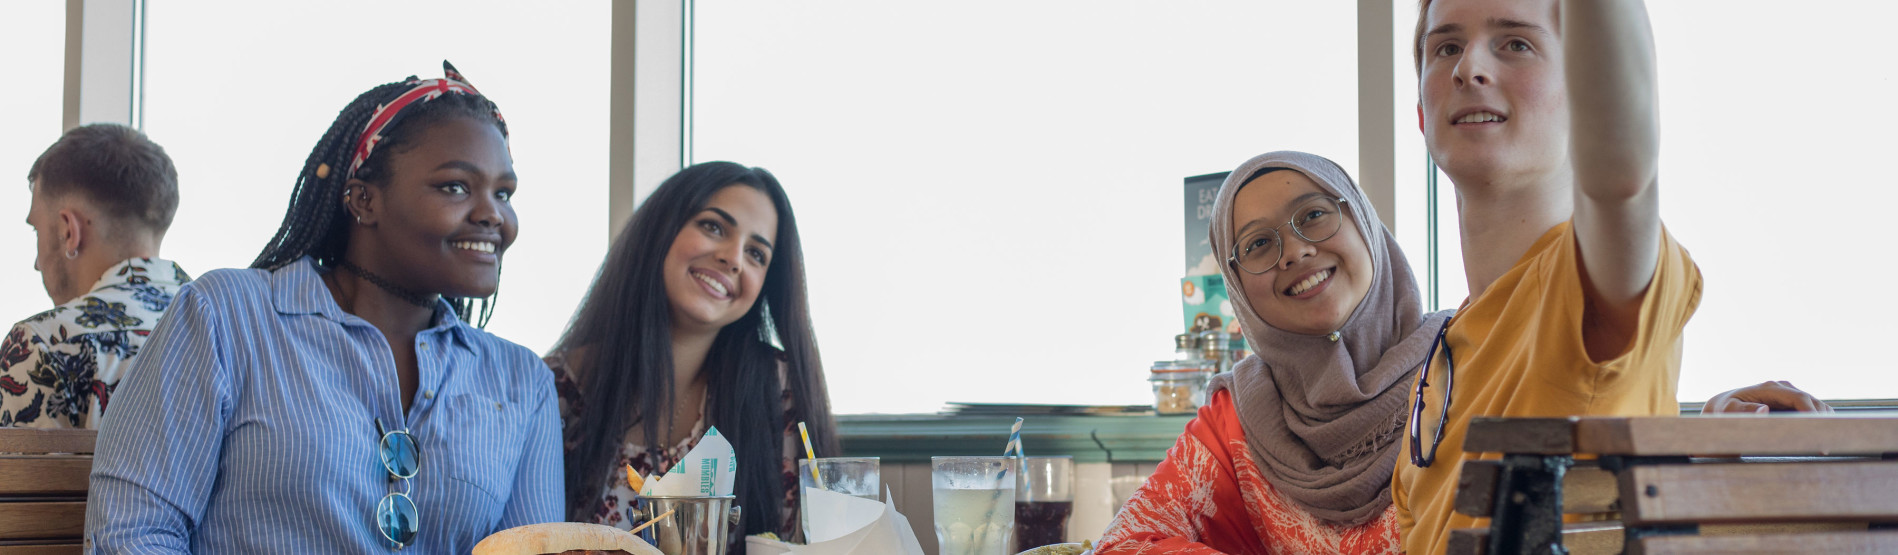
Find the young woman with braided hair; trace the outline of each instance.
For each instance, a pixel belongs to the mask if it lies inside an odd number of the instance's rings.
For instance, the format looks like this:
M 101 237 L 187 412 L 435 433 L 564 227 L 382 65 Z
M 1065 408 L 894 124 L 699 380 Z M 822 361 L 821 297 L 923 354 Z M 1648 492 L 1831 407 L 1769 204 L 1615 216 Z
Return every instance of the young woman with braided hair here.
M 364 93 L 344 109 L 304 164 L 282 226 L 250 269 L 214 271 L 180 291 L 167 318 L 156 329 L 140 365 L 121 385 L 113 421 L 100 431 L 88 505 L 87 539 L 100 551 L 223 553 L 302 552 L 371 552 L 412 547 L 422 552 L 467 552 L 483 537 L 511 526 L 560 520 L 564 506 L 558 408 L 550 372 L 533 352 L 477 329 L 498 287 L 501 258 L 518 231 L 509 199 L 517 188 L 504 123 L 494 105 L 445 64 L 446 78 L 390 83 Z
M 366 92 L 345 108 L 310 155 L 292 193 L 292 201 L 285 220 L 264 251 L 251 263 L 253 268 L 273 270 L 295 262 L 306 255 L 327 266 L 346 261 L 340 257 L 347 246 L 349 226 L 332 225 L 337 218 L 352 218 L 344 204 L 333 201 L 349 191 L 345 179 L 330 179 L 337 168 L 347 167 L 355 154 L 357 133 L 369 124 L 380 99 L 386 99 L 414 87 L 411 82 L 388 83 Z M 375 148 L 403 150 L 413 144 L 418 130 L 447 119 L 468 119 L 493 125 L 505 141 L 508 127 L 490 102 L 480 95 L 452 94 L 411 106 L 400 115 L 406 125 L 387 128 Z M 492 313 L 493 296 L 481 297 L 448 297 L 462 320 L 483 328 Z M 365 159 L 355 172 L 353 181 L 377 182 L 389 172 L 389 156 Z M 346 264 L 343 269 L 362 275 Z M 372 274 L 364 279 L 381 279 Z

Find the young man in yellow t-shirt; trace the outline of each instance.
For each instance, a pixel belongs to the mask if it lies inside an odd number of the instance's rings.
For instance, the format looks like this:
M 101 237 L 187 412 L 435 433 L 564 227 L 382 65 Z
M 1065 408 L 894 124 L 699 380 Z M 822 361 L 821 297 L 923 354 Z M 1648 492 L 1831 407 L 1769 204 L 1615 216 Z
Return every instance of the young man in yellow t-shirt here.
M 1701 300 L 1701 274 L 1689 254 L 1666 231 L 1659 217 L 1656 75 L 1650 26 L 1641 0 L 1422 0 L 1415 48 L 1420 78 L 1420 122 L 1430 154 L 1456 185 L 1469 296 L 1445 330 L 1444 345 L 1429 362 L 1429 383 L 1417 424 L 1423 449 L 1414 454 L 1406 441 L 1392 485 L 1404 547 L 1412 555 L 1443 553 L 1450 529 L 1479 526 L 1478 520 L 1452 511 L 1458 469 L 1476 455 L 1462 452 L 1463 434 L 1472 418 L 1481 416 L 1676 415 L 1682 330 Z M 1721 395 L 1709 406 L 1751 411 L 1773 406 L 1824 407 L 1802 392 L 1771 382 Z M 1449 372 L 1455 372 L 1447 417 L 1440 417 Z M 1444 433 L 1431 461 L 1432 440 L 1441 421 Z

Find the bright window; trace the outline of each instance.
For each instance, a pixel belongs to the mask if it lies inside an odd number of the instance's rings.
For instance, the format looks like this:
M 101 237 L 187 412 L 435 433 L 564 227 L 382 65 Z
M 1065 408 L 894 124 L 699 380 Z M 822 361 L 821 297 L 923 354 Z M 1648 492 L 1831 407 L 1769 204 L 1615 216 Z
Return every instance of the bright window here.
M 1893 233 L 1892 208 L 1898 205 L 1898 180 L 1890 170 L 1891 153 L 1898 152 L 1898 66 L 1891 63 L 1890 26 L 1898 5 L 1850 0 L 1818 0 L 1797 4 L 1797 9 L 1761 2 L 1712 9 L 1694 2 L 1649 2 L 1657 43 L 1662 104 L 1662 212 L 1670 229 L 1692 253 L 1706 277 L 1702 306 L 1688 327 L 1681 393 L 1685 400 L 1700 400 L 1726 389 L 1772 379 L 1788 380 L 1824 398 L 1898 398 L 1898 377 L 1881 348 L 1898 335 L 1898 291 L 1891 286 L 1896 265 L 1884 245 Z
M 1326 154 L 1354 173 L 1357 166 L 1355 8 L 1348 2 L 1265 3 L 1234 0 L 1184 3 L 1105 1 L 911 3 L 851 0 L 820 3 L 696 2 L 693 158 L 699 161 L 725 159 L 768 168 L 782 179 L 798 212 L 808 263 L 812 307 L 835 408 L 840 413 L 933 411 L 947 401 L 1136 404 L 1153 401 L 1145 378 L 1151 361 L 1172 356 L 1171 336 L 1182 331 L 1180 301 L 1183 177 L 1229 170 L 1252 155 L 1288 147 Z
M 588 286 L 606 247 L 607 117 L 611 6 L 607 1 L 419 3 L 362 0 L 272 3 L 208 1 L 151 4 L 147 19 L 145 131 L 171 154 L 180 171 L 181 204 L 163 253 L 196 274 L 217 268 L 247 267 L 280 224 L 294 181 L 310 151 L 343 106 L 369 87 L 411 75 L 439 78 L 444 57 L 501 106 L 511 130 L 510 146 L 522 184 L 515 204 L 523 229 L 506 258 L 500 300 L 488 330 L 540 352 L 552 346 Z
M 6 132 L 0 132 L 0 205 L 7 208 L 0 212 L 0 289 L 10 293 L 0 297 L 0 325 L 7 325 L 52 307 L 38 273 L 32 270 L 36 254 L 35 234 L 25 221 L 32 194 L 26 176 L 34 160 L 60 137 L 62 123 L 66 2 L 42 1 L 0 3 L 0 53 L 0 74 L 5 76 L 5 85 L 0 87 L 0 110 L 5 110 Z
M 1898 264 L 1887 254 L 1898 190 L 1889 162 L 1898 150 L 1898 69 L 1890 62 L 1889 26 L 1898 6 L 1849 0 L 1816 0 L 1791 9 L 1768 3 L 1647 2 L 1656 40 L 1661 106 L 1661 164 L 1662 216 L 1669 230 L 1692 254 L 1705 278 L 1702 303 L 1686 329 L 1680 392 L 1682 401 L 1702 401 L 1724 390 L 1770 380 L 1787 380 L 1822 398 L 1898 398 L 1898 377 L 1882 350 L 1898 332 L 1898 293 L 1891 285 Z M 1454 193 L 1446 177 L 1441 179 L 1441 303 L 1453 309 L 1466 295 L 1456 228 Z

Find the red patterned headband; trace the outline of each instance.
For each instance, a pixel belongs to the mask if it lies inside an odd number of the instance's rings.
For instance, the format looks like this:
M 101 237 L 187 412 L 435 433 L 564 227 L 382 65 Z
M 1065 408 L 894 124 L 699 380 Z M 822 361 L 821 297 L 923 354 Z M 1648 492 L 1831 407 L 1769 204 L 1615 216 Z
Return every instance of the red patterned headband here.
M 482 96 L 446 59 L 443 63 L 444 78 L 438 79 L 419 80 L 412 76 L 403 82 L 412 87 L 388 103 L 378 106 L 359 138 L 349 168 L 343 179 L 353 178 L 383 138 L 382 132 L 400 120 L 406 108 L 433 100 L 449 93 Z M 495 120 L 505 122 L 498 110 L 489 101 Z

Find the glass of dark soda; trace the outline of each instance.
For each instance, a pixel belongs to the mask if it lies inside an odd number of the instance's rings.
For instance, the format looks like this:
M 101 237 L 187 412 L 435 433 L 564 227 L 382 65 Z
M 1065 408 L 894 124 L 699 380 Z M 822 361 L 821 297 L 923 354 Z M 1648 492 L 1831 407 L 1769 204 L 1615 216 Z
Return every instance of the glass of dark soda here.
M 1022 457 L 1015 498 L 1015 551 L 1019 552 L 1037 547 L 1065 542 L 1068 521 L 1073 511 L 1073 462 L 1071 456 Z

